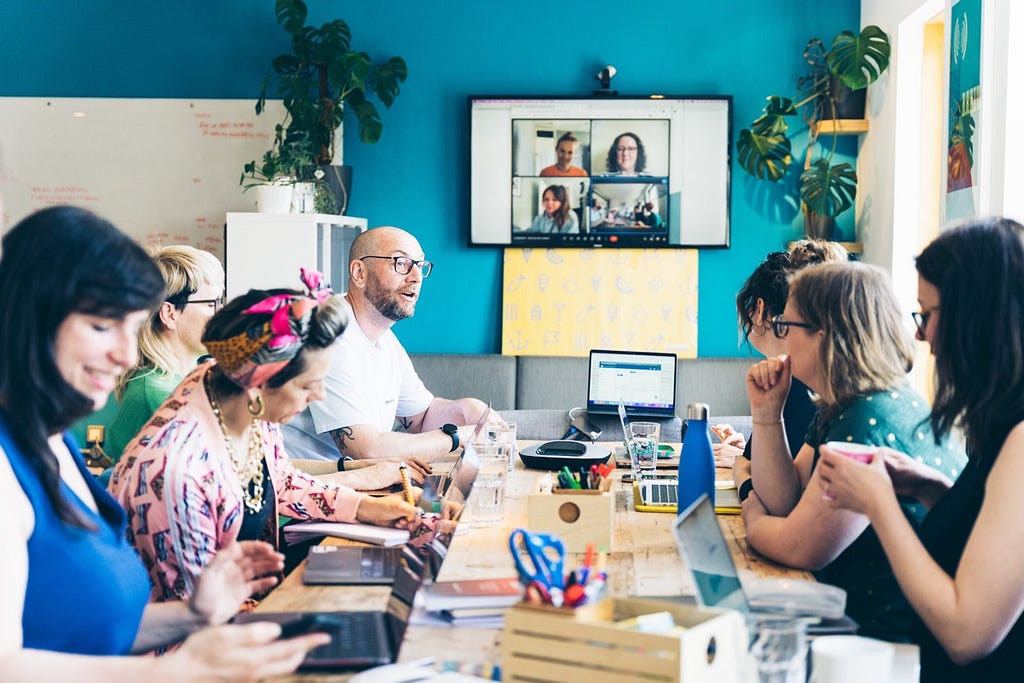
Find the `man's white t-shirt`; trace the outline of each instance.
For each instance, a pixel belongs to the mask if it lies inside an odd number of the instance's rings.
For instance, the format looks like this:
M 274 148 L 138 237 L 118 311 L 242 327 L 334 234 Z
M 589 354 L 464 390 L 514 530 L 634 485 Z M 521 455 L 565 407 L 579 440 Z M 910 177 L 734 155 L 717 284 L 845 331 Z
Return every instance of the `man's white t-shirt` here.
M 375 342 L 370 342 L 356 321 L 350 305 L 345 300 L 345 307 L 349 317 L 349 323 L 344 332 L 332 347 L 332 366 L 325 381 L 326 395 L 324 400 L 310 405 L 309 411 L 313 428 L 318 434 L 353 425 L 374 424 L 383 432 L 392 431 L 396 417 L 407 417 L 419 414 L 427 409 L 434 398 L 417 375 L 408 354 L 390 329 Z M 302 414 L 289 427 L 305 431 L 309 425 Z M 309 453 L 292 452 L 292 446 L 286 444 L 291 457 L 307 457 Z M 331 440 L 319 437 L 321 444 Z M 286 441 L 289 436 L 289 430 L 285 430 Z

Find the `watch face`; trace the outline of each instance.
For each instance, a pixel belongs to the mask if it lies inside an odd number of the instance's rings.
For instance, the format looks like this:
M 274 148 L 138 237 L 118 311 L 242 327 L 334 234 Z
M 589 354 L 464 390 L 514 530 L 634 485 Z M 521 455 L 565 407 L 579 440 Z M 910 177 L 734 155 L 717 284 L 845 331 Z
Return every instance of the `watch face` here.
M 441 430 L 445 432 L 446 434 L 451 435 L 458 432 L 458 427 L 453 424 L 448 423 L 441 426 Z

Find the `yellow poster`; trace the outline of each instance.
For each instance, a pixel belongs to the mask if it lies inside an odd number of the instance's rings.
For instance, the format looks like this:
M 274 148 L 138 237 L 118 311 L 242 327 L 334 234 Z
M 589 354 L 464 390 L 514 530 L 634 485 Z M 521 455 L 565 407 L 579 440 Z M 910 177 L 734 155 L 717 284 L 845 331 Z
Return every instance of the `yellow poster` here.
M 697 314 L 698 252 L 694 250 L 664 249 L 510 249 L 504 250 L 502 353 L 508 355 L 587 356 L 591 349 L 605 349 L 670 352 L 682 358 L 697 357 Z

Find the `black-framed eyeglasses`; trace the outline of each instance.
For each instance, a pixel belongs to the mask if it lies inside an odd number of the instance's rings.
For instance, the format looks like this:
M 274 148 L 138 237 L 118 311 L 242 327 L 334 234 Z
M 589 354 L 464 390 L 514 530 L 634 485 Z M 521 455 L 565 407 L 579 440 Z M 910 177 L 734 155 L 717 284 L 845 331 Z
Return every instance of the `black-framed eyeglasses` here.
M 224 304 L 224 297 L 220 297 L 204 299 L 189 299 L 184 302 L 184 304 L 212 304 L 215 312 L 220 310 Z
M 420 270 L 422 277 L 426 278 L 431 272 L 433 265 L 430 261 L 422 260 L 417 260 L 403 256 L 380 256 L 370 255 L 359 258 L 362 260 L 369 258 L 378 259 L 386 259 L 392 261 L 395 272 L 400 275 L 406 275 L 410 273 L 413 266 L 417 266 Z
M 916 326 L 918 336 L 922 339 L 924 339 L 926 335 L 927 326 L 933 312 L 938 311 L 938 306 L 927 311 L 916 312 L 912 312 L 911 316 Z
M 805 323 L 784 320 L 781 315 L 772 318 L 771 323 L 773 332 L 778 339 L 785 339 L 790 331 L 790 327 L 797 327 L 809 330 L 816 330 L 815 326 Z

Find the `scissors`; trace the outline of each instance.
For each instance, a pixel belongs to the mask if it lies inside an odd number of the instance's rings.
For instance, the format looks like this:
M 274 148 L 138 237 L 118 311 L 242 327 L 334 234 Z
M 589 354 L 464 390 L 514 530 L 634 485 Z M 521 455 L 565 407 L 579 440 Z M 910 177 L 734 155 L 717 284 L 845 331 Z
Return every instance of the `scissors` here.
M 564 562 L 565 558 L 565 548 L 560 538 L 551 534 L 531 532 L 518 527 L 510 535 L 509 546 L 518 571 L 523 581 L 529 585 L 537 585 L 542 595 L 546 594 L 554 606 L 561 606 L 565 588 Z M 527 552 L 525 556 L 521 553 L 520 546 Z

